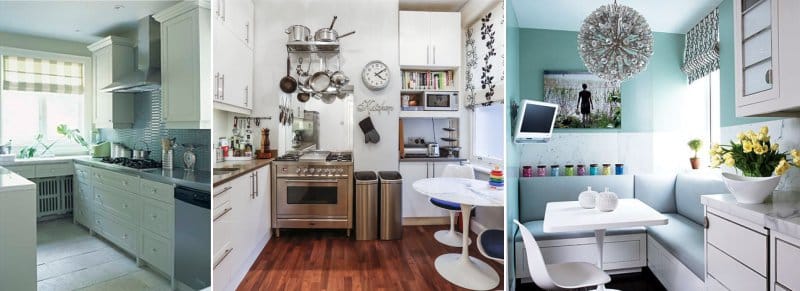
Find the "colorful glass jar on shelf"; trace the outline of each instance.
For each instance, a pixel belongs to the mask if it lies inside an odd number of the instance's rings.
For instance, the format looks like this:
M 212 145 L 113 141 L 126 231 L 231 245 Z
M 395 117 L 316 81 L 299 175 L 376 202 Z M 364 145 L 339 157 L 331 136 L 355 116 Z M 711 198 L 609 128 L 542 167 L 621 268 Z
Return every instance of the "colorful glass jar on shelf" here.
M 575 170 L 574 165 L 568 164 L 569 165 L 565 165 L 565 169 L 564 172 L 565 176 L 574 176 L 575 174 Z
M 522 177 L 533 177 L 533 171 L 531 166 L 523 166 L 522 171 Z
M 611 164 L 603 164 L 602 171 L 602 175 L 611 175 L 612 171 L 611 168 Z
M 592 177 L 593 176 L 599 175 L 599 171 L 598 164 L 590 164 L 589 173 Z
M 550 170 L 550 176 L 560 176 L 560 169 L 559 165 L 551 165 Z
M 586 171 L 585 165 L 581 164 L 577 165 L 577 176 L 585 176 L 587 174 Z
M 623 175 L 624 173 L 624 164 L 615 164 L 615 174 L 618 175 Z
M 536 177 L 543 177 L 547 176 L 547 166 L 543 165 L 539 165 L 538 167 L 537 165 Z

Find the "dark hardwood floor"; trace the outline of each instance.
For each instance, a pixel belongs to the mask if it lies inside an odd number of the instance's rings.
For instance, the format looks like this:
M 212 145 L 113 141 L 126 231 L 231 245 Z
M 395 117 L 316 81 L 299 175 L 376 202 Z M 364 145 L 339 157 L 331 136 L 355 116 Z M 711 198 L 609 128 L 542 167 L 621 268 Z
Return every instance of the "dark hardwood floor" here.
M 628 291 L 666 291 L 666 290 L 648 268 L 644 268 L 641 273 L 611 275 L 612 281 L 606 285 L 606 288 L 610 288 Z M 516 291 L 541 291 L 541 289 L 533 283 L 520 284 L 518 279 Z
M 465 290 L 448 282 L 437 273 L 434 266 L 434 261 L 440 254 L 460 252 L 460 248 L 447 247 L 434 239 L 433 234 L 447 226 L 405 226 L 402 240 L 392 241 L 356 241 L 345 236 L 345 232 L 341 230 L 282 230 L 280 238 L 272 237 L 240 285 L 237 290 Z M 482 256 L 477 250 L 473 233 L 470 255 L 490 264 L 500 276 L 500 283 L 495 289 L 502 289 L 503 275 L 503 266 Z

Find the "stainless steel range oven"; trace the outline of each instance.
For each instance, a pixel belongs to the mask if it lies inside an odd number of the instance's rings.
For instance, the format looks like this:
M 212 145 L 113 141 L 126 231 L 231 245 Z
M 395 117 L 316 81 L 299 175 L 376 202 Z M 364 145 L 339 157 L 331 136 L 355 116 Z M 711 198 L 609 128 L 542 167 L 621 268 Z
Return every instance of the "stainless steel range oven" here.
M 353 166 L 351 160 L 331 160 L 326 157 L 315 160 L 276 160 L 273 164 L 274 179 L 272 222 L 276 235 L 280 236 L 280 228 L 319 228 L 346 229 L 348 237 L 352 226 L 352 200 L 353 195 L 352 176 Z

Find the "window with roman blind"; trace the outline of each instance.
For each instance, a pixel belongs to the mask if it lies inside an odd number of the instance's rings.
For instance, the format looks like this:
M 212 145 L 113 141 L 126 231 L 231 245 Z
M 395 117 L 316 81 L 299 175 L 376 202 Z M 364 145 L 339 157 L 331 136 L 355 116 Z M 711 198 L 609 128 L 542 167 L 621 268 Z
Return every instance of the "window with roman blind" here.
M 0 122 L 0 144 L 4 144 L 10 140 L 16 154 L 20 147 L 36 145 L 36 135 L 41 134 L 43 143 L 48 144 L 57 141 L 47 154 L 74 153 L 81 152 L 82 148 L 57 133 L 56 129 L 61 124 L 65 124 L 71 129 L 78 129 L 88 141 L 86 105 L 89 88 L 86 77 L 89 60 L 52 57 L 39 57 L 5 54 L 0 49 Z

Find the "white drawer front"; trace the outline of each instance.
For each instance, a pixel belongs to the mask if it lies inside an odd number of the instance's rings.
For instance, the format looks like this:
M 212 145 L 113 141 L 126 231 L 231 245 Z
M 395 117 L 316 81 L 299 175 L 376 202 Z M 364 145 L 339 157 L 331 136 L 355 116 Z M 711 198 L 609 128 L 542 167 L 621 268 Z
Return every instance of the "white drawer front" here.
M 174 206 L 174 186 L 170 184 L 166 184 L 144 179 L 140 179 L 140 194 L 143 196 L 155 199 L 169 204 Z
M 3 167 L 17 174 L 26 178 L 35 178 L 35 166 L 33 165 L 22 165 L 18 166 L 5 166 Z
M 75 173 L 74 173 L 76 180 L 82 183 L 87 183 L 87 184 L 91 183 L 92 177 L 92 168 L 88 166 L 77 164 L 75 164 L 74 167 Z
M 766 236 L 762 234 L 711 213 L 708 213 L 708 227 L 707 231 L 708 237 L 708 242 L 728 254 L 757 272 L 762 276 L 767 276 L 768 249 L 767 248 L 768 241 Z
M 131 253 L 135 254 L 139 254 L 139 233 L 137 228 L 119 220 L 108 214 L 103 211 L 99 211 L 95 213 L 96 232 L 98 232 L 115 244 Z
M 45 164 L 40 164 L 35 166 L 36 177 L 52 177 L 73 175 L 73 168 L 72 163 L 68 162 L 67 163 Z
M 94 217 L 92 213 L 92 209 L 90 205 L 85 205 L 83 201 L 76 201 L 75 206 L 73 210 L 73 214 L 77 222 L 91 229 L 94 228 Z
M 214 252 L 213 261 L 213 290 L 225 290 L 228 285 L 231 278 L 234 266 L 232 259 L 232 254 L 234 249 L 230 243 L 226 243 L 219 247 L 220 250 Z
M 81 182 L 76 182 L 76 193 L 75 193 L 77 198 L 86 202 L 86 203 L 90 203 L 94 200 L 93 195 L 93 188 L 88 184 Z
M 233 183 L 229 182 L 219 186 L 215 186 L 213 190 L 213 201 L 214 205 L 220 205 L 228 201 L 230 201 L 232 193 L 234 191 L 233 187 Z
M 800 246 L 794 245 L 777 238 L 776 249 L 776 264 L 775 262 L 776 270 L 776 282 L 791 290 L 800 290 L 800 274 L 798 271 L 798 264 L 800 261 Z
M 130 193 L 109 187 L 99 186 L 95 186 L 94 189 L 95 201 L 99 207 L 111 214 L 127 222 L 138 226 L 141 216 L 141 199 L 135 195 Z
M 706 287 L 706 291 L 728 291 L 728 289 L 726 288 L 719 282 L 714 278 L 710 276 L 707 276 L 705 283 Z
M 138 193 L 140 186 L 139 179 L 138 177 L 121 174 L 102 169 L 93 169 L 93 180 L 96 186 L 98 184 L 113 187 L 127 191 L 133 193 Z
M 793 291 L 789 289 L 788 289 L 785 287 L 777 283 L 776 283 L 774 287 L 774 290 L 777 291 Z
M 711 245 L 707 245 L 707 265 L 708 273 L 719 281 L 723 285 L 733 291 L 757 291 L 762 290 L 766 291 L 768 286 L 766 278 L 762 276 L 738 262 L 715 247 Z
M 230 240 L 233 232 L 232 230 L 234 226 L 231 219 L 234 213 L 229 201 L 215 207 L 213 213 L 213 251 L 216 253 L 221 250 L 224 245 Z
M 171 238 L 173 233 L 174 224 L 173 222 L 174 210 L 173 206 L 167 204 L 159 201 L 155 201 L 144 198 L 143 198 L 141 227 L 166 238 Z
M 152 265 L 171 276 L 172 274 L 173 256 L 170 242 L 158 236 L 143 232 L 142 237 L 142 248 L 140 257 Z

